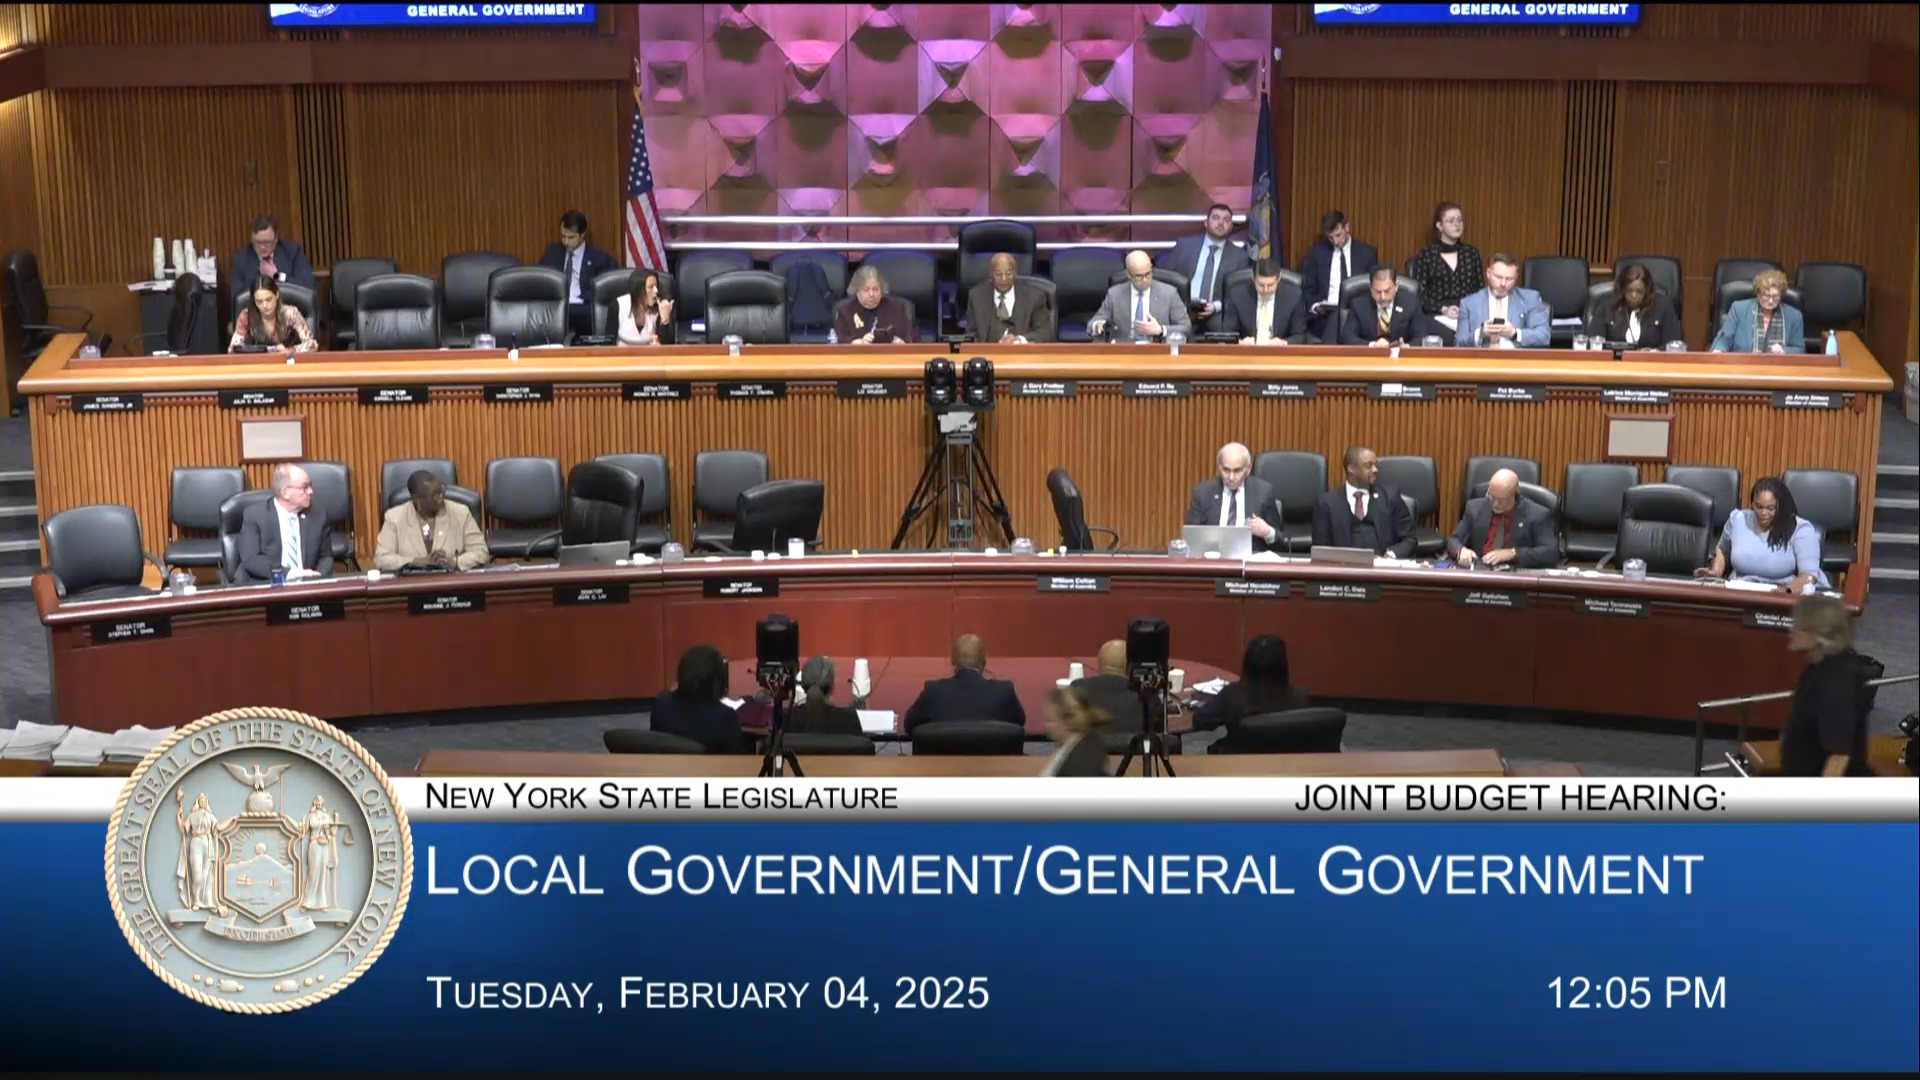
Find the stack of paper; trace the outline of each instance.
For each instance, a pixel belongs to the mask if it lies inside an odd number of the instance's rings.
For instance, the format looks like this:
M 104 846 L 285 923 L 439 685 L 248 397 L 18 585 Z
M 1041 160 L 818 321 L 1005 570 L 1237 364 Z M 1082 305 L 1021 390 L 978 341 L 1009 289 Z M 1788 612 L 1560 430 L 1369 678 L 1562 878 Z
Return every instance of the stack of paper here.
M 172 727 L 152 729 L 137 725 L 113 734 L 104 748 L 105 760 L 113 764 L 138 764 L 160 742 L 171 735 L 176 730 Z
M 56 746 L 68 735 L 70 728 L 64 725 L 44 725 L 22 720 L 14 730 L 12 738 L 0 752 L 0 757 L 19 760 L 49 761 Z
M 103 762 L 107 745 L 113 736 L 109 733 L 74 727 L 52 752 L 52 761 L 58 767 L 97 767 Z
M 1191 687 L 1195 692 L 1210 695 L 1215 695 L 1221 692 L 1229 683 L 1223 677 L 1195 684 Z
M 896 729 L 896 713 L 892 710 L 856 710 L 863 734 L 872 735 L 893 733 Z

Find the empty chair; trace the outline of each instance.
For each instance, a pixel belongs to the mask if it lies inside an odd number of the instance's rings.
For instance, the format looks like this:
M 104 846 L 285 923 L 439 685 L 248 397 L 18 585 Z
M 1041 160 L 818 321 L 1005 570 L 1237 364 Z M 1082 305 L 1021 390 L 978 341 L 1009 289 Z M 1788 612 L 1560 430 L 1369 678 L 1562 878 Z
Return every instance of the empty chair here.
M 644 453 L 621 453 L 598 456 L 595 460 L 625 468 L 636 475 L 642 483 L 640 515 L 633 539 L 633 551 L 657 556 L 662 547 L 671 540 L 669 467 L 664 455 Z
M 357 287 L 355 302 L 353 348 L 364 351 L 400 349 L 438 349 L 442 341 L 441 313 L 438 287 L 433 280 L 420 275 L 393 273 L 364 278 Z
M 675 311 L 676 329 L 681 332 L 678 340 L 685 342 L 695 339 L 689 337 L 696 327 L 705 328 L 708 307 L 707 288 L 713 278 L 724 273 L 752 268 L 752 259 L 746 252 L 722 250 L 691 251 L 679 258 L 674 275 L 677 289 Z M 708 340 L 719 341 L 719 335 L 708 334 Z
M 1832 261 L 1802 262 L 1796 269 L 1792 284 L 1802 297 L 1799 306 L 1804 319 L 1809 352 L 1818 349 L 1817 344 L 1827 330 L 1864 330 L 1868 293 L 1868 281 L 1865 269 L 1858 264 Z
M 1720 259 L 1716 262 L 1712 282 L 1712 296 L 1714 301 L 1712 329 L 1717 329 L 1718 322 L 1734 298 L 1722 299 L 1722 290 L 1729 284 L 1737 282 L 1748 284 L 1749 288 L 1754 277 L 1763 271 L 1770 269 L 1784 272 L 1785 267 L 1773 259 L 1736 257 Z
M 568 338 L 567 283 L 561 272 L 545 266 L 515 266 L 495 271 L 489 280 L 487 330 L 501 347 L 528 347 L 551 344 L 564 344 Z
M 609 753 L 642 754 L 704 754 L 706 750 L 703 744 L 685 736 L 646 729 L 614 729 L 603 733 L 603 742 Z
M 1739 470 L 1730 467 L 1699 465 L 1670 465 L 1666 471 L 1665 482 L 1687 487 L 1709 496 L 1713 504 L 1711 520 L 1717 530 L 1723 527 L 1729 515 L 1741 505 L 1741 483 Z
M 1254 464 L 1254 474 L 1267 482 L 1273 489 L 1275 498 L 1280 504 L 1282 521 L 1276 523 L 1282 544 L 1273 545 L 1276 549 L 1302 554 L 1310 548 L 1313 503 L 1327 487 L 1328 468 L 1325 456 L 1318 453 L 1299 451 L 1267 451 L 1258 455 Z
M 429 471 L 445 485 L 451 486 L 457 483 L 457 469 L 452 459 L 392 459 L 383 463 L 381 477 L 381 513 L 396 506 L 408 498 L 407 485 L 410 478 L 417 471 Z
M 1856 559 L 1859 509 L 1858 480 L 1853 472 L 1822 469 L 1793 469 L 1785 471 L 1782 477 L 1801 516 L 1812 522 L 1822 535 L 1821 569 L 1830 575 L 1846 571 Z
M 1210 753 L 1337 753 L 1341 751 L 1346 715 L 1342 710 L 1326 707 L 1311 707 L 1244 717 L 1232 730 L 1232 738 L 1219 740 L 1210 749 Z
M 147 564 L 164 574 L 161 564 L 142 548 L 137 514 L 129 507 L 116 504 L 98 504 L 78 507 L 56 513 L 43 523 L 48 561 L 57 596 L 67 601 L 139 596 L 154 592 L 142 584 Z
M 1050 262 L 1051 278 L 1055 286 L 1057 341 L 1087 341 L 1085 327 L 1088 320 L 1100 307 L 1107 293 L 1112 275 L 1117 271 L 1124 274 L 1124 255 L 1117 248 L 1077 247 L 1053 252 Z
M 1036 238 L 1034 227 L 1025 223 L 1002 219 L 995 219 L 967 224 L 959 229 L 957 238 L 959 294 L 963 298 L 988 276 L 988 261 L 994 253 L 1005 253 L 1015 258 L 1016 274 L 1029 275 L 1033 273 Z
M 222 584 L 232 584 L 240 580 L 239 536 L 244 524 L 244 514 L 253 505 L 273 498 L 275 493 L 266 489 L 253 489 L 238 492 L 224 500 L 217 509 L 217 535 L 215 540 L 218 550 L 217 562 L 219 579 Z
M 1614 551 L 1624 492 L 1639 483 L 1639 471 L 1635 466 L 1619 463 L 1570 463 L 1567 468 L 1564 501 L 1564 547 L 1569 561 L 1596 563 Z
M 354 519 L 350 469 L 345 463 L 334 461 L 300 461 L 299 465 L 308 473 L 313 489 L 313 499 L 310 509 L 324 513 L 331 531 L 332 543 L 332 556 L 335 561 L 357 565 L 354 531 Z M 382 513 L 388 504 L 382 503 Z
M 1682 303 L 1682 265 L 1678 259 L 1671 256 L 1652 254 L 1636 254 L 1619 256 L 1613 266 L 1613 278 L 1617 280 L 1622 269 L 1626 266 L 1635 263 L 1646 266 L 1653 278 L 1656 287 L 1665 291 L 1673 304 L 1676 314 L 1683 314 Z
M 494 527 L 486 531 L 488 551 L 496 557 L 523 558 L 553 554 L 557 548 L 557 541 L 543 538 L 552 536 L 552 522 L 559 517 L 565 500 L 565 488 L 559 459 L 540 457 L 515 457 L 489 460 L 486 470 L 485 507 Z
M 717 342 L 730 335 L 739 336 L 744 344 L 783 344 L 789 341 L 785 280 L 771 272 L 755 270 L 736 270 L 719 274 L 708 281 L 706 295 L 706 341 Z
M 6 269 L 6 305 L 8 315 L 0 325 L 9 325 L 20 336 L 12 347 L 0 347 L 0 354 L 4 354 L 6 385 L 11 392 L 25 372 L 56 334 L 88 331 L 94 313 L 84 308 L 48 304 L 36 257 L 31 250 L 21 249 L 8 254 Z M 55 323 L 52 317 L 55 312 L 62 313 L 61 322 Z
M 876 752 L 876 743 L 866 735 L 799 732 L 783 734 L 783 746 L 786 752 L 799 756 L 873 756 Z
M 846 293 L 851 269 L 846 256 L 837 252 L 804 251 L 781 253 L 769 261 L 769 270 L 786 281 L 790 341 L 798 343 L 823 343 L 832 327 L 835 306 Z
M 1064 468 L 1054 468 L 1047 476 L 1047 486 L 1061 536 L 1061 544 L 1072 552 L 1083 552 L 1096 550 L 1092 536 L 1094 532 L 1104 533 L 1111 538 L 1103 550 L 1111 551 L 1117 546 L 1119 539 L 1117 532 L 1107 528 L 1089 525 L 1085 519 L 1084 502 L 1078 487 Z
M 1628 489 L 1623 495 L 1621 517 L 1614 553 L 1598 565 L 1622 568 L 1631 559 L 1643 559 L 1648 573 L 1690 577 L 1695 569 L 1709 565 L 1716 527 L 1711 522 L 1712 500 L 1697 491 L 1672 484 L 1642 484 Z
M 766 482 L 748 489 L 738 496 L 732 534 L 724 549 L 737 554 L 756 550 L 785 552 L 790 539 L 799 538 L 811 548 L 818 543 L 819 524 L 824 511 L 824 483 L 811 479 L 785 479 Z
M 1404 498 L 1411 500 L 1415 521 L 1416 557 L 1432 557 L 1446 551 L 1445 537 L 1434 524 L 1438 508 L 1437 468 L 1433 457 L 1420 455 L 1377 456 L 1377 462 L 1381 481 L 1398 489 Z
M 171 289 L 172 296 L 166 330 L 135 335 L 132 339 L 131 345 L 149 355 L 162 351 L 175 355 L 184 355 L 192 353 L 195 333 L 202 315 L 201 279 L 190 273 L 177 276 Z
M 169 500 L 169 520 L 175 528 L 209 535 L 195 537 L 183 536 L 170 542 L 165 549 L 164 562 L 168 567 L 211 568 L 220 566 L 221 550 L 219 538 L 221 504 L 246 488 L 246 479 L 242 469 L 222 467 L 177 467 L 172 470 Z
M 767 482 L 769 478 L 769 460 L 764 452 L 746 450 L 701 451 L 694 460 L 693 501 L 695 513 L 703 518 L 693 525 L 690 548 L 694 550 L 722 550 L 730 544 L 734 530 L 734 519 L 741 493 Z
M 440 278 L 441 312 L 444 323 L 441 343 L 453 347 L 467 347 L 475 335 L 486 330 L 489 318 L 489 283 L 494 271 L 522 265 L 517 257 L 499 252 L 476 251 L 451 254 L 443 260 Z
M 1569 256 L 1555 255 L 1526 258 L 1522 265 L 1522 286 L 1538 292 L 1550 308 L 1553 345 L 1568 345 L 1586 323 L 1588 292 L 1590 277 L 1586 259 Z M 1562 325 L 1563 320 L 1574 320 L 1572 324 Z
M 1537 460 L 1529 458 L 1489 455 L 1470 457 L 1466 465 L 1462 490 L 1463 502 L 1472 496 L 1473 489 L 1488 482 L 1494 473 L 1504 468 L 1513 470 L 1522 483 L 1539 485 L 1541 481 L 1541 470 Z
M 1024 754 L 1025 732 L 1020 726 L 1002 721 L 976 720 L 957 721 L 934 721 L 921 724 L 911 732 L 912 750 L 915 755 L 977 756 Z
M 361 282 L 373 276 L 396 273 L 396 265 L 392 259 L 383 257 L 361 257 L 335 261 L 330 270 L 328 325 L 331 329 L 333 347 L 353 348 L 357 337 L 357 320 L 358 288 Z
M 536 539 L 531 546 L 538 550 L 555 540 L 560 547 L 631 541 L 639 513 L 641 481 L 632 471 L 603 462 L 589 461 L 575 465 L 568 474 L 565 503 L 561 517 L 561 528 Z

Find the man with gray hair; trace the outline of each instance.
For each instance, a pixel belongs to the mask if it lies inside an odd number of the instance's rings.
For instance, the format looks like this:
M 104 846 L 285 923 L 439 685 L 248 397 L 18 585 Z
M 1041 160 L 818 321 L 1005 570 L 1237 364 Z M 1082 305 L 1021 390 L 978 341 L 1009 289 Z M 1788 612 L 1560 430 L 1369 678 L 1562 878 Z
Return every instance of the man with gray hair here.
M 1484 495 L 1470 500 L 1457 527 L 1446 546 L 1459 568 L 1471 568 L 1476 562 L 1486 566 L 1531 569 L 1553 567 L 1560 562 L 1559 540 L 1550 513 L 1543 507 L 1518 495 L 1520 480 L 1512 469 L 1500 469 L 1490 478 Z
M 331 534 L 325 513 L 311 511 L 314 494 L 312 482 L 306 470 L 297 464 L 285 463 L 274 466 L 270 482 L 274 498 L 251 504 L 244 513 L 239 540 L 237 584 L 268 583 L 275 570 L 284 570 L 287 581 L 326 576 L 332 571 Z
M 1275 544 L 1278 534 L 1276 523 L 1281 521 L 1281 511 L 1270 484 L 1252 473 L 1251 454 L 1245 446 L 1236 442 L 1223 446 L 1216 455 L 1217 475 L 1195 485 L 1184 522 L 1189 525 L 1244 526 L 1251 528 L 1256 551 L 1267 550 Z

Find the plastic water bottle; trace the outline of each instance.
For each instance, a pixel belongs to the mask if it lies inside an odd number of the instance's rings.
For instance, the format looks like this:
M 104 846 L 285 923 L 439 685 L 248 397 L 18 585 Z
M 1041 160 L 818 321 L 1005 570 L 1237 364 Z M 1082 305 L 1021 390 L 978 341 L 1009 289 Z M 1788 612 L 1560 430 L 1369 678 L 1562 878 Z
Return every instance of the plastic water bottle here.
M 1826 331 L 1825 354 L 1831 356 L 1837 356 L 1839 353 L 1839 346 L 1836 332 L 1832 330 Z
M 827 344 L 832 345 L 838 344 L 837 337 L 837 333 L 836 329 L 830 327 L 827 336 Z

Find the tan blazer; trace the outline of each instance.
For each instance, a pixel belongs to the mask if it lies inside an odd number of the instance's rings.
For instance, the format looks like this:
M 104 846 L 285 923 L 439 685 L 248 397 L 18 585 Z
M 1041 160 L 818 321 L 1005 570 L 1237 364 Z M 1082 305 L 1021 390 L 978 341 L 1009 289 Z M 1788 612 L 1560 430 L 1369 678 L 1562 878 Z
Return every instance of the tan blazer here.
M 483 534 L 469 509 L 459 503 L 447 501 L 433 522 L 432 551 L 445 552 L 458 570 L 470 570 L 487 564 L 491 557 Z M 409 500 L 386 512 L 377 542 L 374 566 L 384 572 L 396 571 L 410 563 L 427 561 L 432 553 L 427 546 L 421 519 Z

